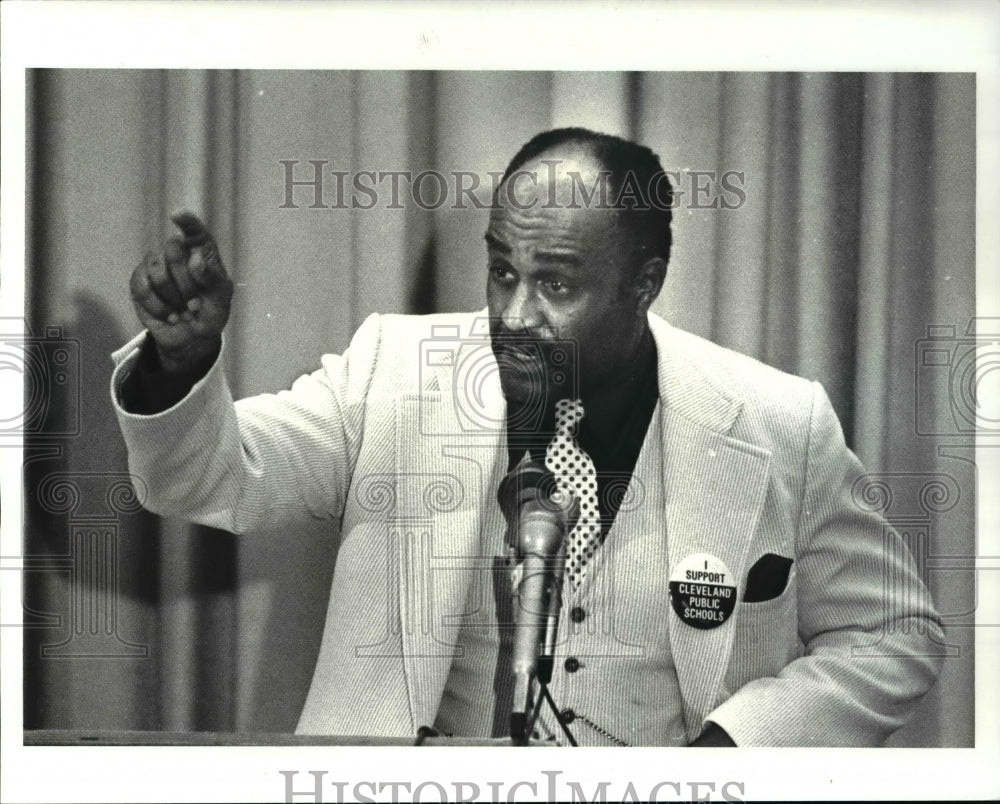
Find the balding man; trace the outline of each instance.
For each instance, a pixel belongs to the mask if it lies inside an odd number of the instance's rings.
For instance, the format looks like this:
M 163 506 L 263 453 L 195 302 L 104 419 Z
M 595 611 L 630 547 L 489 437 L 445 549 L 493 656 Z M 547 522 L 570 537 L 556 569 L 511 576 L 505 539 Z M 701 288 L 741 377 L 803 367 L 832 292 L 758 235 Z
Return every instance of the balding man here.
M 131 471 L 147 482 L 150 510 L 237 532 L 274 531 L 316 517 L 341 523 L 341 538 L 320 654 L 298 732 L 408 736 L 428 724 L 447 734 L 486 738 L 504 736 L 511 707 L 512 604 L 504 519 L 495 494 L 502 477 L 526 460 L 542 463 L 580 502 L 581 515 L 567 538 L 568 555 L 549 709 L 537 721 L 538 736 L 590 745 L 880 745 L 901 724 L 938 675 L 939 621 L 906 549 L 884 521 L 852 504 L 851 487 L 861 473 L 822 388 L 673 328 L 649 310 L 665 279 L 671 244 L 671 189 L 657 156 L 641 145 L 581 129 L 560 129 L 535 136 L 512 160 L 496 193 L 487 231 L 487 312 L 424 316 L 373 315 L 362 324 L 344 355 L 325 355 L 320 368 L 280 393 L 233 402 L 220 366 L 233 287 L 207 229 L 190 214 L 174 218 L 183 233 L 135 269 L 130 289 L 145 332 L 117 353 L 112 394 L 129 451 Z

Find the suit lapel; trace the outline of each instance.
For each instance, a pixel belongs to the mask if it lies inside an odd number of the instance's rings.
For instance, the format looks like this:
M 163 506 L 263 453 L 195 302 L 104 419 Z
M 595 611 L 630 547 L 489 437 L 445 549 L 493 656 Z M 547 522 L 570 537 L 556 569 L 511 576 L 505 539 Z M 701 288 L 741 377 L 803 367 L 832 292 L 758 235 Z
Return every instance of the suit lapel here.
M 433 724 L 455 652 L 458 633 L 456 614 L 463 611 L 473 573 L 468 570 L 481 556 L 481 529 L 497 505 L 494 495 L 506 466 L 503 446 L 505 406 L 488 340 L 482 341 L 475 326 L 472 333 L 437 333 L 427 347 L 434 355 L 422 355 L 423 364 L 432 366 L 420 395 L 397 400 L 396 469 L 397 473 L 396 536 L 400 541 L 400 614 L 405 668 L 415 728 Z
M 689 741 L 700 733 L 703 719 L 717 703 L 737 624 L 750 541 L 756 530 L 768 486 L 771 456 L 766 450 L 726 435 L 739 415 L 741 404 L 731 393 L 708 380 L 697 364 L 674 345 L 669 326 L 658 319 L 650 321 L 658 349 L 660 396 L 663 408 L 662 429 L 664 501 L 669 564 L 672 570 L 682 559 L 697 553 L 707 553 L 725 562 L 737 584 L 737 606 L 732 616 L 717 628 L 701 629 L 685 624 L 671 608 L 668 626 L 671 649 L 682 695 Z

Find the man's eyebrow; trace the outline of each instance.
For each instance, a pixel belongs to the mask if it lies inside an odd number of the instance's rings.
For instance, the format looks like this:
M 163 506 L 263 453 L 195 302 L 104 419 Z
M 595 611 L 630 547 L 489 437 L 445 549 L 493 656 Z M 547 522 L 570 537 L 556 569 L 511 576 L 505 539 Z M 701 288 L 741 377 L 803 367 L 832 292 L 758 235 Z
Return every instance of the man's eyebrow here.
M 575 252 L 555 251 L 538 251 L 533 254 L 535 260 L 545 263 L 576 266 L 580 265 L 582 261 L 579 255 Z
M 488 247 L 509 255 L 511 251 L 510 246 L 504 243 L 488 232 L 483 236 L 488 246 Z
M 539 262 L 552 265 L 573 266 L 578 266 L 582 263 L 582 259 L 576 252 L 556 250 L 541 250 L 533 252 L 533 258 Z M 484 237 L 488 247 L 508 256 L 512 251 L 511 247 L 487 231 Z

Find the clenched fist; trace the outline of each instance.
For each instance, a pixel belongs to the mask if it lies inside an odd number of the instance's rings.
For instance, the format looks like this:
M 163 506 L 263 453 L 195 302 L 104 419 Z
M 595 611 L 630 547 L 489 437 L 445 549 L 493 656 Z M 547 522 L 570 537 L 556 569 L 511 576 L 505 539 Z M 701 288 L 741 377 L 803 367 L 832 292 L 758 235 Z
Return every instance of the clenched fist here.
M 222 332 L 229 318 L 234 284 L 227 274 L 212 236 L 199 219 L 191 213 L 184 212 L 170 217 L 184 235 L 169 238 L 162 253 L 150 252 L 132 273 L 130 284 L 131 295 L 138 316 L 153 338 L 162 370 L 172 374 L 179 374 L 195 370 L 218 351 Z

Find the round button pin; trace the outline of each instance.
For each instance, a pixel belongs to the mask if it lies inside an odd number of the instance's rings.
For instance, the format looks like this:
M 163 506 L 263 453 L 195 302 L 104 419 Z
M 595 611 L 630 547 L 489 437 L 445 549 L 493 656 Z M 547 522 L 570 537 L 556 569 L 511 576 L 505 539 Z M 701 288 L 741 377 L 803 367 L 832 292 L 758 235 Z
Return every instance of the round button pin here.
M 728 620 L 735 608 L 737 598 L 735 579 L 723 561 L 707 553 L 697 553 L 682 559 L 675 567 L 671 574 L 669 584 L 671 603 L 676 614 L 687 625 L 701 629 L 716 628 Z

